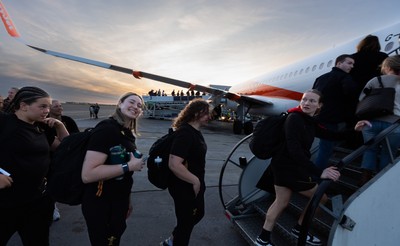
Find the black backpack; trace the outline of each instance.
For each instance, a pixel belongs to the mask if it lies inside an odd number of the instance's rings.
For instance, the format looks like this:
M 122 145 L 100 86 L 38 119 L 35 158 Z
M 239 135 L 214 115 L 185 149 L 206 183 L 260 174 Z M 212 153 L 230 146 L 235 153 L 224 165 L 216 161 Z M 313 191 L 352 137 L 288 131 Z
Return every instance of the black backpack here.
M 55 201 L 71 205 L 77 205 L 81 204 L 83 192 L 84 192 L 84 184 L 82 181 L 81 174 L 83 162 L 85 157 L 89 140 L 94 128 L 87 128 L 84 132 L 74 133 L 64 138 L 53 154 L 52 160 L 48 177 L 48 185 L 47 190 L 49 195 L 53 197 Z
M 175 132 L 170 129 L 168 134 L 164 135 L 155 142 L 154 142 L 149 151 L 149 156 L 147 160 L 148 176 L 148 180 L 154 185 L 159 188 L 165 190 L 168 186 L 168 182 L 169 176 L 171 172 L 168 166 L 170 150 Z
M 280 148 L 284 138 L 283 125 L 289 113 L 285 112 L 278 115 L 270 116 L 266 118 L 259 121 L 254 128 L 253 135 L 250 140 L 249 145 L 251 151 L 257 158 L 262 159 L 268 159 L 275 155 Z

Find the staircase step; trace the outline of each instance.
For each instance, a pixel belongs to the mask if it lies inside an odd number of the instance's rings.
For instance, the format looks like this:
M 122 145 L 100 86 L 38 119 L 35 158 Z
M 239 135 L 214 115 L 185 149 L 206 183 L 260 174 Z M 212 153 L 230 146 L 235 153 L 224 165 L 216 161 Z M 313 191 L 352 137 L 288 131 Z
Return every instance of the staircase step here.
M 308 198 L 305 197 L 297 193 L 293 193 L 291 200 L 288 206 L 279 218 L 276 224 L 276 229 L 283 238 L 288 242 L 296 245 L 297 240 L 291 235 L 291 231 L 292 227 L 296 224 L 301 213 L 303 209 L 308 204 Z M 329 234 L 330 228 L 333 223 L 333 219 L 331 215 L 330 215 L 321 209 L 317 214 L 313 222 L 312 229 L 309 231 L 322 240 L 326 241 Z M 260 217 L 265 218 L 267 210 L 274 200 L 273 196 L 264 199 L 253 203 L 254 209 L 259 212 Z

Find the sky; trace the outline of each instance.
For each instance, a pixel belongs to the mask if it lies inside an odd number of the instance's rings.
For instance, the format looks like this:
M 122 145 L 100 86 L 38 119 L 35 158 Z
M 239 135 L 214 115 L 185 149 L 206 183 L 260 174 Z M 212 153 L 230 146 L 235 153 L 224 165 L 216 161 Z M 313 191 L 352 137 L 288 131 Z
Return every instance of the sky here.
M 214 84 L 231 85 L 244 81 L 334 47 L 339 44 L 365 36 L 372 32 L 400 21 L 398 13 L 398 0 L 383 0 L 379 1 L 363 0 L 304 0 L 298 1 L 262 0 L 98 0 L 1 0 L 25 42 L 34 46 L 164 76 L 204 85 Z M 180 88 L 144 79 L 138 80 L 127 74 L 53 57 L 31 49 L 10 37 L 2 24 L 0 30 L 0 95 L 6 97 L 9 87 L 37 86 L 46 90 L 54 98 L 62 101 L 93 102 L 115 104 L 121 95 L 129 91 L 145 94 L 152 89 L 161 89 L 169 93 Z

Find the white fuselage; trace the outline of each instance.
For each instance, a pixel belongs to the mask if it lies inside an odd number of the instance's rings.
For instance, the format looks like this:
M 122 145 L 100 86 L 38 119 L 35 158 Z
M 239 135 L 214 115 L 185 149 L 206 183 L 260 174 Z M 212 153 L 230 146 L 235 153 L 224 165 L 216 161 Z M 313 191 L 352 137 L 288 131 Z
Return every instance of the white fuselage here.
M 360 40 L 365 37 L 361 37 L 321 53 L 283 67 L 260 76 L 232 86 L 229 91 L 237 94 L 255 97 L 260 100 L 264 97 L 265 101 L 272 103 L 264 107 L 257 107 L 249 111 L 254 113 L 271 114 L 283 112 L 285 107 L 296 105 L 300 99 L 303 92 L 311 88 L 316 78 L 330 71 L 335 65 L 335 58 L 342 54 L 352 54 L 356 52 L 356 47 Z M 381 52 L 389 53 L 393 52 L 400 47 L 399 41 L 400 33 L 400 23 L 398 23 L 371 34 L 378 36 L 382 48 Z

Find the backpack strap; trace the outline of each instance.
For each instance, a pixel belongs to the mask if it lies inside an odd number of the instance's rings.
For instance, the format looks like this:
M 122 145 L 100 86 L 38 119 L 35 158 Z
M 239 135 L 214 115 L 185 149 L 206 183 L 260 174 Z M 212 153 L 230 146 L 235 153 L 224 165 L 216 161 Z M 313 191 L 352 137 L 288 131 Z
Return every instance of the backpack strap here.
M 381 88 L 384 88 L 384 85 L 383 85 L 381 76 L 377 76 L 377 78 Z

